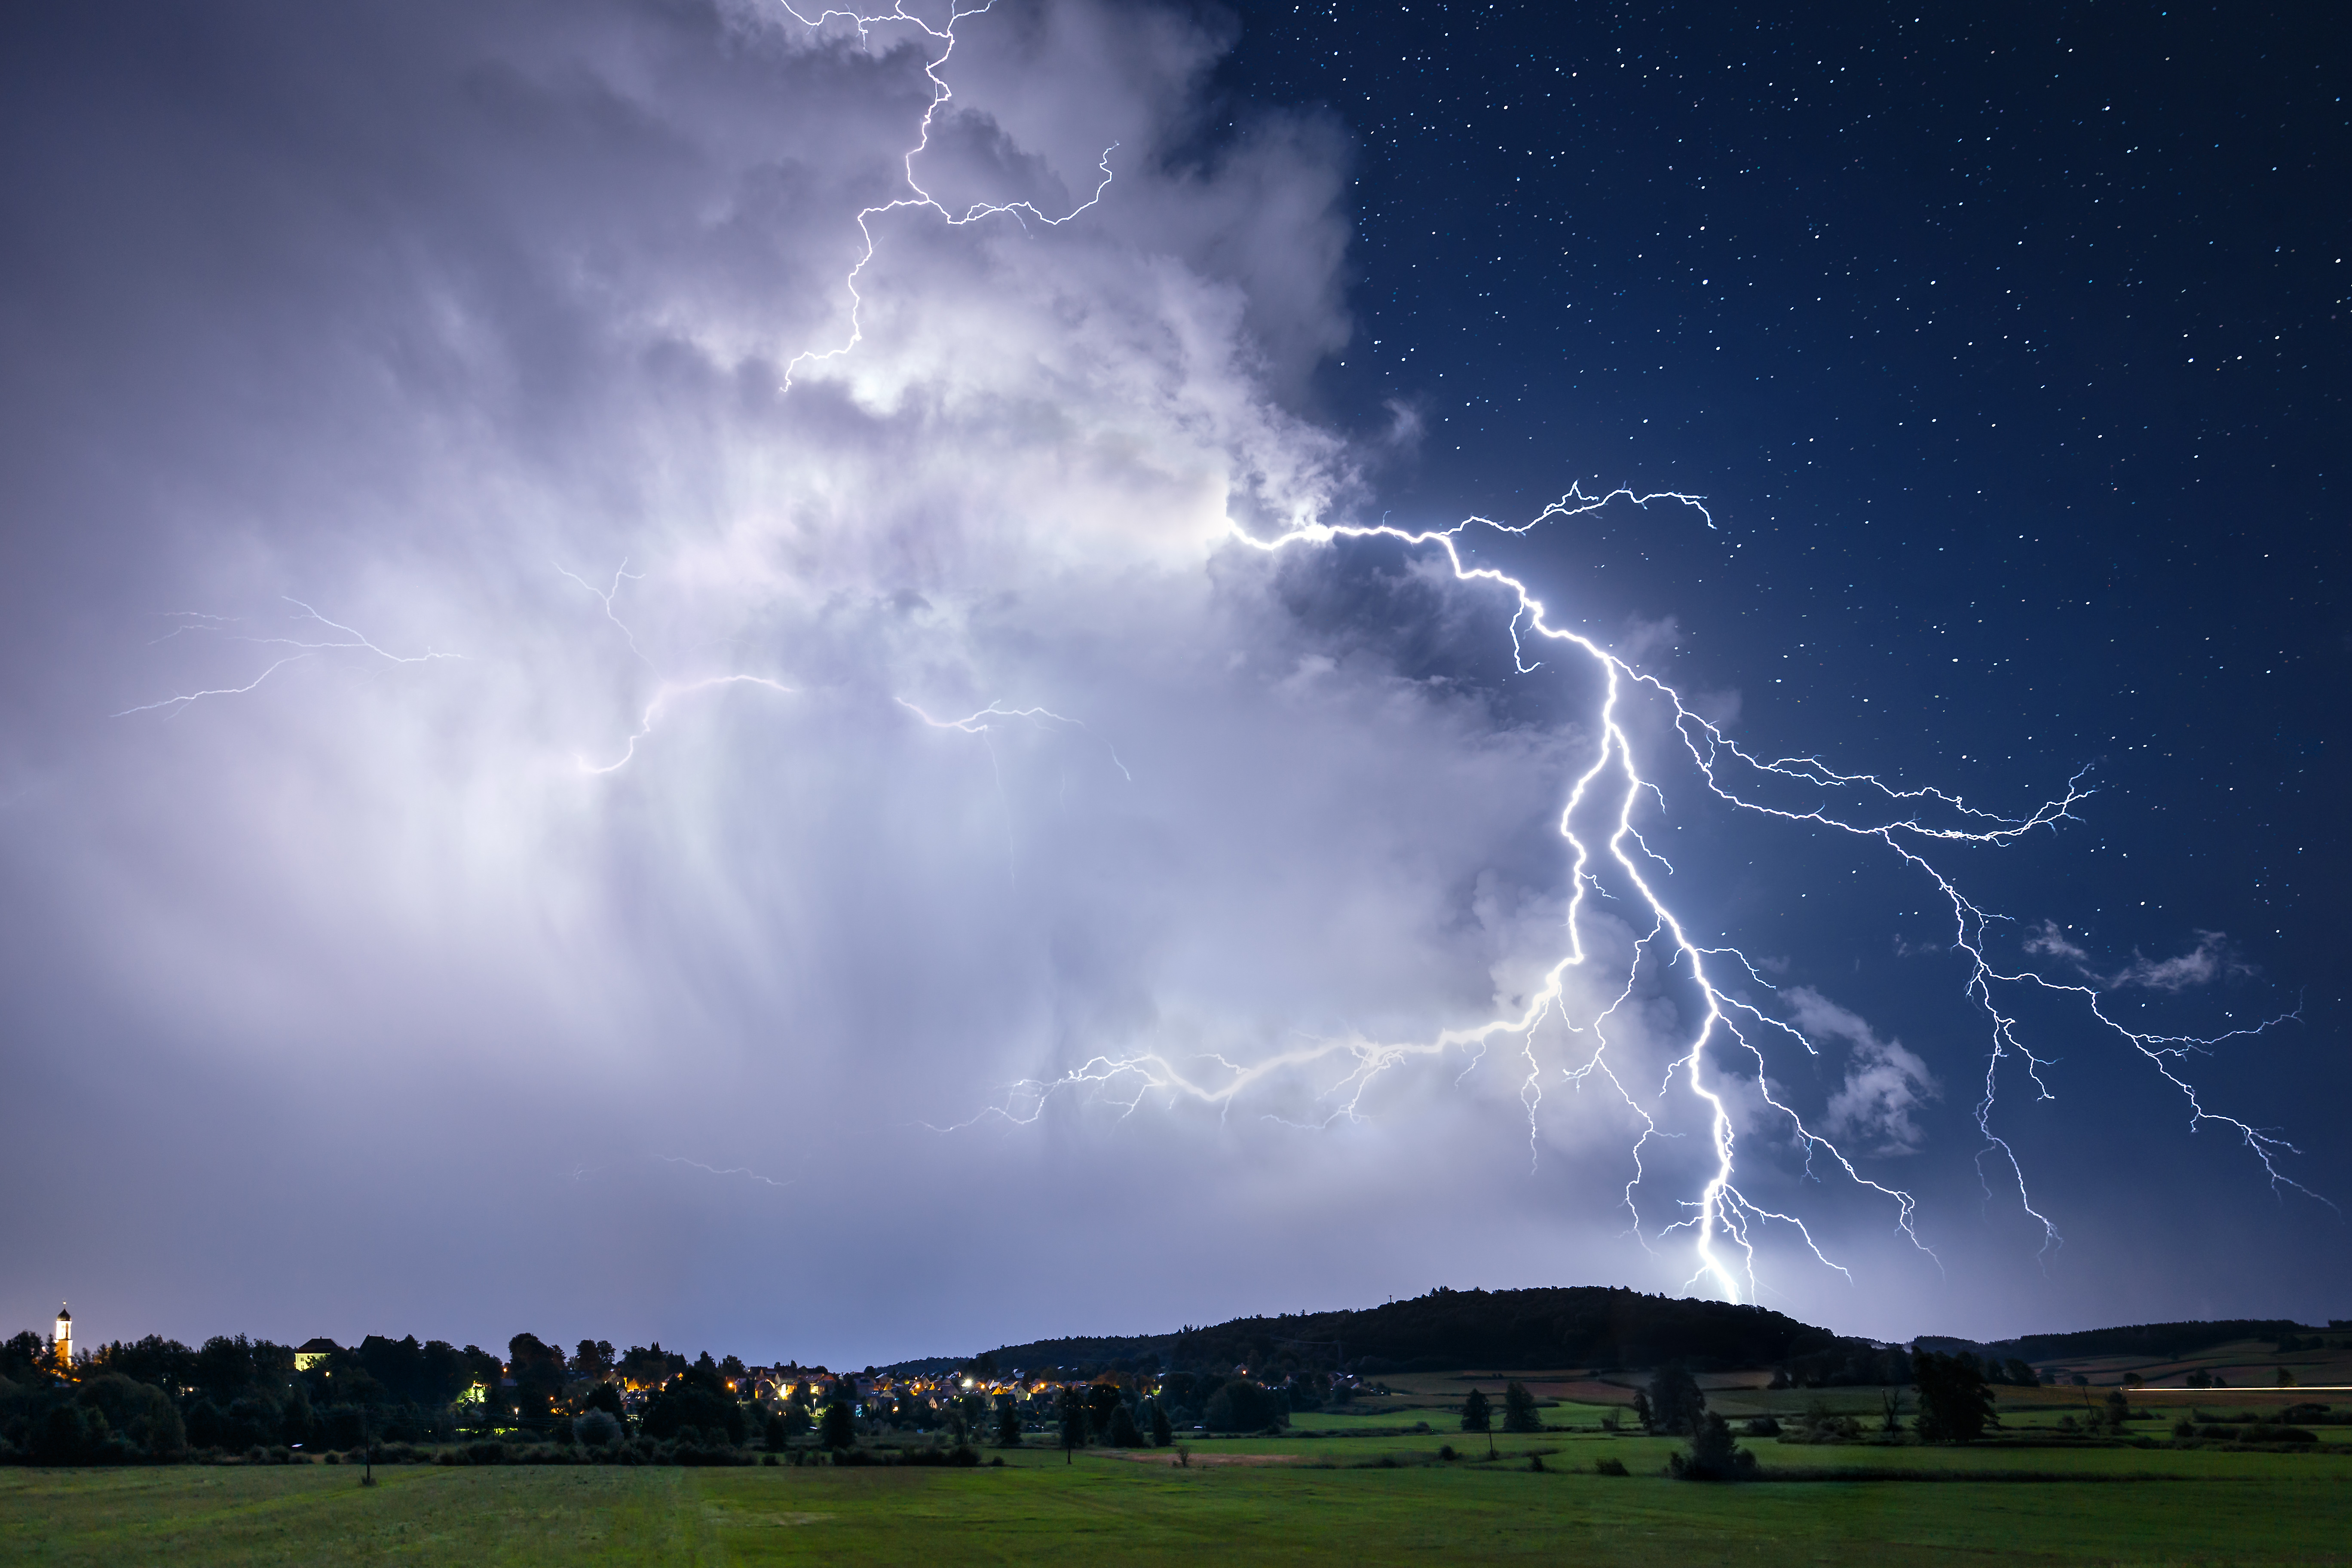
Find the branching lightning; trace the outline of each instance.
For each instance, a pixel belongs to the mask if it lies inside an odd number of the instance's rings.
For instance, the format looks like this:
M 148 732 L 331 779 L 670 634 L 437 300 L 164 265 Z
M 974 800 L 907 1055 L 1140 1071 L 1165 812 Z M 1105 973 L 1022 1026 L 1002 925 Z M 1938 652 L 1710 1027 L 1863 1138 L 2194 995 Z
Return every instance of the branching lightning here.
M 954 50 L 957 26 L 968 17 L 989 12 L 994 0 L 967 8 L 952 8 L 944 26 L 937 27 L 905 10 L 904 0 L 897 0 L 889 11 L 871 14 L 828 8 L 812 17 L 802 14 L 789 0 L 783 0 L 784 9 L 804 26 L 814 28 L 836 18 L 851 22 L 865 43 L 870 27 L 893 23 L 915 26 L 939 48 L 924 68 L 933 93 L 921 116 L 918 142 L 903 154 L 902 168 L 908 195 L 861 209 L 856 217 L 865 248 L 845 279 L 851 300 L 848 339 L 834 349 L 803 352 L 787 363 L 782 385 L 788 391 L 800 366 L 845 357 L 863 341 L 862 312 L 864 299 L 856 285 L 875 256 L 877 244 L 871 220 L 899 209 L 917 208 L 930 210 L 950 226 L 963 226 L 992 216 L 1009 215 L 1025 225 L 1031 219 L 1051 227 L 1068 223 L 1097 204 L 1114 178 L 1108 159 L 1118 143 L 1105 147 L 1097 164 L 1102 177 L 1088 198 L 1058 217 L 1047 216 L 1030 202 L 973 203 L 959 216 L 936 199 L 917 179 L 913 163 L 929 145 L 935 116 L 954 95 L 940 72 Z
M 1803 1030 L 1724 990 L 1709 968 L 1717 958 L 1734 962 L 1750 983 L 1769 985 L 1738 949 L 1702 945 L 1656 887 L 1648 867 L 1666 864 L 1645 842 L 1635 819 L 1644 799 L 1664 811 L 1664 792 L 1643 770 L 1626 721 L 1628 699 L 1644 695 L 1657 701 L 1704 787 L 1736 810 L 1875 840 L 1931 882 L 1952 912 L 1954 946 L 1970 965 L 1965 991 L 1981 1011 L 1990 1034 L 1984 1093 L 1975 1111 L 1986 1152 L 2003 1167 L 2025 1212 L 2043 1226 L 2045 1251 L 2061 1240 L 2055 1224 L 2036 1206 L 2016 1152 L 1994 1128 L 1999 1066 L 2012 1056 L 2022 1061 L 2040 1098 L 2054 1098 L 2000 997 L 2007 990 L 2039 989 L 2078 996 L 2096 1025 L 2145 1057 L 2183 1097 L 2192 1129 L 2210 1123 L 2232 1132 L 2256 1158 L 2273 1187 L 2305 1189 L 2279 1170 L 2274 1156 L 2298 1152 L 2278 1136 L 2206 1108 L 2177 1067 L 2185 1057 L 2284 1020 L 2212 1038 L 2148 1035 L 2111 1018 L 2099 987 L 1997 968 L 1986 954 L 1989 916 L 1925 857 L 1935 846 L 2002 845 L 2067 820 L 2090 795 L 2080 776 L 2021 817 L 1986 811 L 1938 788 L 1897 788 L 1871 774 L 1841 773 L 1814 757 L 1755 757 L 1693 708 L 1675 688 L 1579 633 L 1551 625 L 1544 604 L 1516 576 L 1465 560 L 1460 536 L 1473 525 L 1510 532 L 1622 500 L 1640 505 L 1666 500 L 1702 510 L 1700 497 L 1615 490 L 1598 498 L 1573 489 L 1526 525 L 1510 527 L 1475 517 L 1446 530 L 1413 531 L 1388 525 L 1313 524 L 1265 540 L 1234 526 L 1236 544 L 1267 553 L 1370 538 L 1443 553 L 1457 583 L 1501 588 L 1515 603 L 1508 626 L 1518 669 L 1532 673 L 1529 647 L 1549 646 L 1584 658 L 1601 679 L 1591 757 L 1570 786 L 1558 822 L 1569 858 L 1566 949 L 1524 1010 L 1412 1041 L 1318 1039 L 1244 1065 L 1209 1055 L 1210 1072 L 1186 1068 L 1159 1052 L 1096 1056 L 1054 1079 L 1025 1081 L 992 1114 L 1027 1122 L 1061 1089 L 1106 1094 L 1129 1114 L 1146 1099 L 1190 1100 L 1226 1109 L 1274 1075 L 1328 1064 L 1323 1124 L 1358 1118 L 1373 1080 L 1405 1062 L 1517 1037 L 1528 1069 L 1521 1089 L 1534 1151 L 1542 1087 L 1553 1075 L 1536 1052 L 1536 1031 L 1549 1017 L 1592 1043 L 1582 1061 L 1555 1069 L 1570 1084 L 1604 1083 L 1640 1120 L 1623 1199 L 1638 1237 L 1645 1227 L 1635 1196 L 1644 1178 L 1643 1153 L 1662 1132 L 1656 1119 L 1610 1063 L 1611 1022 L 1635 993 L 1645 961 L 1686 976 L 1699 1005 L 1656 1093 L 1662 1103 L 1676 1085 L 1696 1100 L 1712 1142 L 1713 1173 L 1657 1235 L 1690 1231 L 1696 1284 L 1704 1281 L 1730 1300 L 1756 1300 L 1754 1226 L 1784 1225 L 1823 1265 L 1847 1272 L 1821 1250 L 1801 1216 L 1762 1206 L 1737 1184 L 1735 1121 L 1715 1057 L 1727 1047 L 1751 1064 L 1745 1086 L 1787 1125 L 1808 1159 L 1824 1155 L 1850 1182 L 1889 1203 L 1895 1232 L 1933 1258 L 1915 1228 L 1916 1198 L 1865 1175 L 1847 1152 L 1773 1093 L 1761 1035 L 1783 1037 L 1819 1055 Z M 1594 862 L 1605 857 L 1649 919 L 1610 1003 L 1587 1020 L 1570 1017 L 1566 977 L 1589 963 L 1587 895 L 1600 889 Z M 1822 803 L 1796 811 L 1753 796 L 1767 779 L 1811 786 Z
M 233 618 L 195 612 L 173 612 L 169 617 L 176 624 L 159 641 L 184 635 L 208 634 L 229 640 L 295 650 L 278 657 L 244 685 L 195 690 L 121 710 L 113 718 L 167 709 L 173 716 L 206 698 L 244 695 L 257 689 L 279 669 L 324 651 L 362 650 L 394 665 L 420 664 L 445 659 L 460 659 L 465 656 L 428 650 L 414 656 L 390 653 L 353 628 L 328 619 L 309 605 L 288 596 L 283 599 L 299 612 L 293 619 L 310 622 L 341 636 L 343 640 L 317 640 L 296 637 L 257 636 L 228 629 L 241 624 Z
M 776 1188 L 784 1188 L 794 1184 L 794 1181 L 776 1181 L 747 1167 L 739 1167 L 721 1169 L 687 1157 L 656 1154 L 652 1157 L 661 1162 L 689 1166 L 718 1176 L 739 1176 Z

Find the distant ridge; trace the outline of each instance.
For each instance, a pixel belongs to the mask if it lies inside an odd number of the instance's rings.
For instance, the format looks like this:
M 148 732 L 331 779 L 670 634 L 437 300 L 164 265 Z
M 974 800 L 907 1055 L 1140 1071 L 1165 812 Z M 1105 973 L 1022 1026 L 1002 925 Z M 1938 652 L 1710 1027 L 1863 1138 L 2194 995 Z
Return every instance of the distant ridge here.
M 1921 1336 L 1916 1342 L 1923 1348 L 1939 1350 L 1961 1348 L 2032 1362 L 2132 1354 L 2153 1360 L 2171 1360 L 2231 1342 L 2316 1333 L 2320 1329 L 2286 1320 L 2225 1320 L 2129 1325 L 2060 1333 L 2032 1334 L 1985 1343 L 1937 1336 Z
M 1237 1319 L 1224 1323 L 1153 1335 L 1064 1338 L 1001 1347 L 990 1353 L 999 1367 L 1081 1372 L 1295 1367 L 1373 1374 L 1482 1366 L 1511 1369 L 1641 1367 L 1677 1359 L 1697 1371 L 1769 1366 L 1800 1355 L 1863 1343 L 1759 1307 L 1649 1295 L 1621 1288 L 1576 1287 L 1495 1291 L 1439 1289 L 1429 1294 L 1370 1309 Z

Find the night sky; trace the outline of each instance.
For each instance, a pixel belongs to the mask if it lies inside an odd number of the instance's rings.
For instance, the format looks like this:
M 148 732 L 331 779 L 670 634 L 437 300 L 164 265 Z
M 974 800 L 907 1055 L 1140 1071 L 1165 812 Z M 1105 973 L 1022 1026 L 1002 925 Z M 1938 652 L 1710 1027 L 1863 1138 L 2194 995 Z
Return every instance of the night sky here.
M 1752 1300 L 1880 1338 L 2009 1333 L 2196 1316 L 2346 1317 L 2351 865 L 2335 825 L 2352 633 L 2336 472 L 2349 239 L 2346 32 L 2315 9 L 1014 5 L 958 23 L 918 169 L 943 209 L 901 200 L 940 38 L 905 22 L 814 27 L 758 0 L 19 8 L 0 24 L 0 1330 L 39 1325 L 66 1297 L 91 1339 L 242 1332 L 501 1343 L 527 1330 L 837 1364 L 1373 1303 L 1443 1285 L 1623 1284 Z M 1479 516 L 1517 528 L 1566 492 L 1650 494 L 1509 533 L 1471 524 L 1468 565 L 1515 574 L 1558 627 L 1655 679 L 1750 754 L 2068 819 L 1997 846 L 1905 837 L 1986 916 L 2004 1056 L 1932 874 L 1875 839 L 1737 809 L 1707 793 L 1654 688 L 1623 713 L 1650 875 L 1759 1049 L 1718 1030 L 1697 1063 L 1735 1131 L 1753 1271 L 1693 1261 L 1708 1130 L 1678 1060 L 1704 999 L 1605 864 L 1576 906 L 1588 962 L 1559 972 L 1566 1021 L 1420 1055 L 1418 1046 L 1514 1013 L 1563 954 L 1571 897 L 1561 805 L 1598 746 L 1601 663 L 1527 632 L 1507 592 L 1454 580 L 1441 551 L 1323 525 L 1442 529 Z M 1863 787 L 1754 778 L 1755 799 L 1799 814 L 1887 814 Z M 1866 1187 L 1791 1133 L 1788 1110 L 1834 1139 Z

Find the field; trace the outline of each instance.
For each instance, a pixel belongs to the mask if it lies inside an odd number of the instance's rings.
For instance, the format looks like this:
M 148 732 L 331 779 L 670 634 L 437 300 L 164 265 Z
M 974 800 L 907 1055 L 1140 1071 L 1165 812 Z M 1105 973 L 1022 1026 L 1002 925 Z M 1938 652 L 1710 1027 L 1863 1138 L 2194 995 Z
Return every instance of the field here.
M 351 1468 L 319 1465 L 0 1471 L 0 1560 L 14 1565 L 352 1563 L 662 1564 L 1034 1563 L 1186 1563 L 1603 1562 L 1617 1564 L 1798 1563 L 2310 1563 L 2352 1561 L 2352 1457 L 2131 1449 L 1967 1451 L 1759 1446 L 1768 1464 L 1906 1465 L 1922 1479 L 1703 1485 L 1660 1479 L 1665 1440 L 1562 1433 L 1497 1439 L 1498 1460 L 1435 1458 L 1441 1440 L 1483 1457 L 1485 1443 L 1445 1435 L 1195 1443 L 1183 1468 L 1168 1454 L 1015 1452 L 1004 1468 L 383 1468 L 369 1489 Z M 2024 1469 L 2053 1479 L 1969 1481 L 1957 1473 Z M 1616 1456 L 1634 1473 L 1622 1479 L 1592 1473 L 1601 1457 Z
M 2000 1390 L 2000 1436 L 1964 1448 L 1747 1441 L 1774 1479 L 1737 1487 L 1668 1481 L 1660 1473 L 1677 1443 L 1611 1430 L 1639 1381 L 1568 1370 L 1431 1373 L 1390 1379 L 1391 1393 L 1336 1412 L 1302 1414 L 1288 1436 L 1188 1440 L 1176 1451 L 1014 1449 L 1001 1468 L 382 1467 L 370 1489 L 346 1466 L 231 1464 L 115 1469 L 0 1469 L 0 1563 L 15 1565 L 492 1564 L 1029 1563 L 1556 1563 L 1702 1565 L 1758 1563 L 2352 1563 L 2352 1426 L 2316 1426 L 2315 1452 L 2252 1452 L 2081 1443 L 2061 1436 L 2060 1420 L 2088 1416 L 2126 1373 L 2175 1384 L 2200 1365 L 2231 1373 L 2231 1390 L 2134 1389 L 2132 1436 L 2160 1440 L 2192 1409 L 2210 1419 L 2315 1401 L 2352 1409 L 2340 1359 L 2299 1358 L 2297 1388 L 2245 1387 L 2276 1363 L 2248 1347 L 2192 1363 L 2086 1365 L 2096 1386 Z M 1704 1378 L 1710 1405 L 1735 1421 L 1826 1408 L 1874 1429 L 1889 1389 L 1768 1390 L 1755 1374 Z M 1513 1376 L 1539 1394 L 1545 1433 L 1487 1438 L 1461 1433 L 1456 1412 L 1472 1385 L 1496 1396 Z M 1611 1458 L 1630 1474 L 1596 1473 Z

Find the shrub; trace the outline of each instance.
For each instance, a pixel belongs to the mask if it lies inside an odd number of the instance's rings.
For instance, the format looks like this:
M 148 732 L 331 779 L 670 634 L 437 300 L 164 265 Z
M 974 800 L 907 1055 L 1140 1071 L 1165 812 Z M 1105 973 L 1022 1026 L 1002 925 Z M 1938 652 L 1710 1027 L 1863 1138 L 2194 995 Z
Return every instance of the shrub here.
M 1611 1458 L 1597 1460 L 1594 1466 L 1594 1473 L 1601 1476 L 1625 1477 L 1629 1475 L 1627 1468 L 1621 1459 Z
M 572 1421 L 572 1435 L 583 1447 L 595 1450 L 607 1448 L 620 1442 L 625 1435 L 622 1423 L 606 1410 L 592 1409 Z

